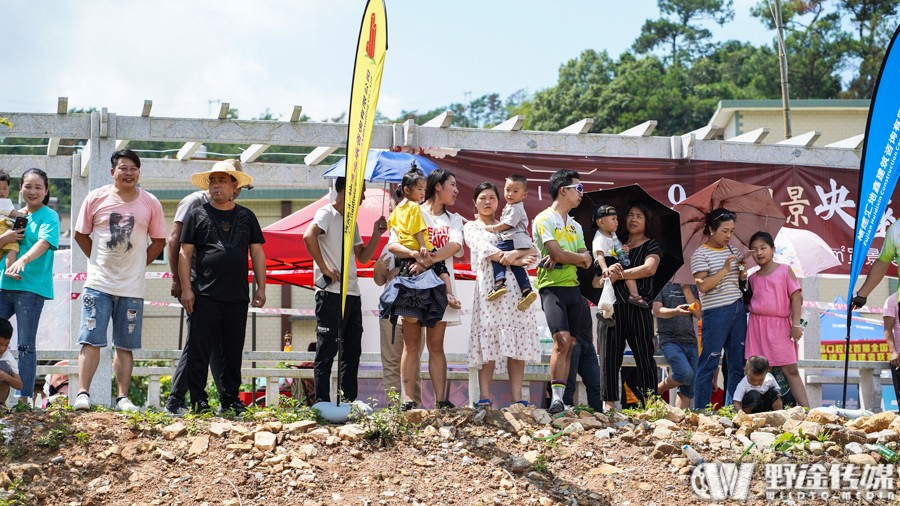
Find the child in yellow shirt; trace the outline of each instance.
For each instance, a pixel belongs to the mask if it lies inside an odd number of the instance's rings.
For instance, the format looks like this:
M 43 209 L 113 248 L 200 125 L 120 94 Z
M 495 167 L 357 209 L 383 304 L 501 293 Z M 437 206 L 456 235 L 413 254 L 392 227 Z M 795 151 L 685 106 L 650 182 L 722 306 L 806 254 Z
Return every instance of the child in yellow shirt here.
M 426 187 L 426 179 L 423 173 L 419 171 L 411 171 L 404 175 L 398 190 L 402 198 L 401 202 L 394 208 L 388 220 L 388 225 L 397 235 L 398 243 L 411 250 L 416 251 L 423 256 L 431 255 L 435 250 L 428 237 L 427 225 L 421 211 L 419 204 L 424 198 Z M 449 274 L 444 261 L 433 262 L 431 268 L 445 284 L 448 302 L 448 306 L 457 309 L 461 307 L 451 290 Z M 398 259 L 400 270 L 400 275 L 409 275 L 409 266 L 416 261 L 413 257 L 408 259 Z

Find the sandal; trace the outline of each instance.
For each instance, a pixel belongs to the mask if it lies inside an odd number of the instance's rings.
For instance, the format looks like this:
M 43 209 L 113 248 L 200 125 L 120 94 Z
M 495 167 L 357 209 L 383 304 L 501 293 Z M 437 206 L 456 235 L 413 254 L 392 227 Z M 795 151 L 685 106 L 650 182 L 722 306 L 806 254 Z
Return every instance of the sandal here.
M 516 308 L 520 311 L 526 311 L 537 298 L 537 294 L 531 289 L 527 294 L 524 295 L 522 299 L 518 303 Z
M 514 404 L 520 404 L 526 407 L 530 406 L 530 405 L 529 401 L 525 400 L 520 400 L 513 403 Z
M 630 295 L 627 301 L 629 303 L 635 305 L 644 309 L 649 309 L 650 307 L 648 303 L 639 295 Z
M 495 282 L 492 290 L 488 293 L 487 298 L 488 301 L 492 301 L 497 299 L 501 297 L 506 294 L 508 290 L 505 285 L 505 279 L 502 279 Z
M 474 408 L 478 411 L 492 409 L 492 401 L 489 399 L 481 399 L 474 404 Z
M 461 309 L 461 305 L 457 298 L 452 294 L 447 294 L 448 304 L 447 302 L 448 307 L 455 309 Z
M 418 404 L 413 400 L 410 400 L 403 402 L 401 406 L 401 411 L 405 412 L 418 408 Z

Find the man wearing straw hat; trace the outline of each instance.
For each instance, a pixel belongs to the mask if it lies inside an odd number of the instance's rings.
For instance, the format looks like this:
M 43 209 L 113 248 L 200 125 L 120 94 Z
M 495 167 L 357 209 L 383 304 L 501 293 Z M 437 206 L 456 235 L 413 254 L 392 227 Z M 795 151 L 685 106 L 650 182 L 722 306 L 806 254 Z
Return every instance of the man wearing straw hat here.
M 188 315 L 188 333 L 184 351 L 186 363 L 184 374 L 194 412 L 209 411 L 208 398 L 205 390 L 211 350 L 215 346 L 221 346 L 220 381 L 220 408 L 222 412 L 232 411 L 239 416 L 246 410 L 238 397 L 242 351 L 244 346 L 248 303 L 255 307 L 263 307 L 266 299 L 265 257 L 262 247 L 264 240 L 257 218 L 249 209 L 234 203 L 235 190 L 252 184 L 252 177 L 238 170 L 233 163 L 220 162 L 210 170 L 192 175 L 192 184 L 207 191 L 211 201 L 196 208 L 187 215 L 183 224 L 178 269 L 182 283 L 180 300 Z M 247 257 L 249 251 L 257 287 L 251 301 L 247 281 Z
M 210 202 L 209 190 L 198 190 L 183 198 L 178 204 L 167 243 L 168 261 L 172 278 L 170 292 L 173 297 L 180 301 L 182 290 L 178 268 L 183 224 L 188 214 L 196 208 Z M 180 416 L 186 414 L 188 410 L 185 400 L 187 385 L 184 375 L 187 364 L 187 355 L 183 353 L 176 366 L 172 379 L 172 386 L 170 394 L 165 406 L 165 410 L 172 415 Z M 210 358 L 210 371 L 214 380 L 217 390 L 221 390 L 220 378 L 221 350 L 220 344 L 214 343 L 211 349 Z M 232 167 L 239 171 L 243 170 L 240 160 L 230 159 L 217 162 L 212 169 Z M 252 186 L 242 186 L 234 191 L 234 199 L 237 199 L 243 189 L 251 190 Z M 182 346 L 180 337 L 178 347 Z

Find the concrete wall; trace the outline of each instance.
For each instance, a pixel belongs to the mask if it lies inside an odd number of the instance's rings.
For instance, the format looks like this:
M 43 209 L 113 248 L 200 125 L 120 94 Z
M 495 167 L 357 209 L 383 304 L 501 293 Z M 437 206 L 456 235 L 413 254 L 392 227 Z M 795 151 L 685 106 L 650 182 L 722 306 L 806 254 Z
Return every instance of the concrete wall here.
M 867 109 L 836 109 L 823 108 L 810 110 L 798 108 L 791 111 L 792 132 L 794 136 L 815 130 L 821 131 L 822 135 L 817 142 L 816 146 L 822 146 L 864 133 L 867 119 Z M 726 139 L 764 127 L 768 127 L 771 131 L 763 142 L 769 144 L 776 143 L 784 139 L 783 130 L 783 118 L 781 110 L 763 110 L 750 108 L 737 111 L 724 129 L 724 138 Z

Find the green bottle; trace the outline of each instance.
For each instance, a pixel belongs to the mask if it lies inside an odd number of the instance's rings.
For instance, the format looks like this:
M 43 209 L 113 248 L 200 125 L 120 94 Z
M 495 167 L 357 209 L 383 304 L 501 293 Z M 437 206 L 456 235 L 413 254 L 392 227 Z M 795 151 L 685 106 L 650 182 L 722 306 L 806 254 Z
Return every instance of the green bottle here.
M 867 444 L 866 447 L 870 450 L 875 451 L 882 455 L 888 462 L 893 464 L 900 461 L 900 455 L 896 452 L 888 448 L 884 445 L 879 443 L 880 444 Z

